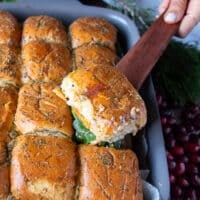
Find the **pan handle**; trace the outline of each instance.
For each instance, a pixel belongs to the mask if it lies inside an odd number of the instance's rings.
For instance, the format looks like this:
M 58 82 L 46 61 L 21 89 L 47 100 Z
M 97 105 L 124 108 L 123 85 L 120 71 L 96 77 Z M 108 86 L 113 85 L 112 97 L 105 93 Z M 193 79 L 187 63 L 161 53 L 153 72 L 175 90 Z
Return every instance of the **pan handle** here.
M 166 48 L 172 37 L 177 31 L 180 23 L 172 24 L 168 24 L 164 22 L 163 15 L 161 15 L 149 28 L 142 36 L 139 40 L 118 63 L 117 66 L 126 76 L 131 83 L 132 83 L 135 88 L 139 90 L 144 81 L 150 73 L 152 69 Z

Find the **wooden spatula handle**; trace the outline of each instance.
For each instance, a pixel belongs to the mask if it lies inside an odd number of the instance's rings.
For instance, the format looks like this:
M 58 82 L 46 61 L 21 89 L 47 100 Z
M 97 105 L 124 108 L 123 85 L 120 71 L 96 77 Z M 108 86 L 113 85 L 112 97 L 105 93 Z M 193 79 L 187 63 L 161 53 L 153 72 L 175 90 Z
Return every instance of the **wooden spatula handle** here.
M 139 90 L 142 84 L 151 71 L 157 61 L 167 46 L 171 38 L 177 31 L 179 24 L 180 23 L 174 24 L 169 24 L 165 23 L 163 19 L 163 15 L 161 15 L 149 28 L 143 35 L 140 39 L 128 52 L 119 62 L 116 66 L 127 76 L 128 80 L 132 83 L 135 88 Z

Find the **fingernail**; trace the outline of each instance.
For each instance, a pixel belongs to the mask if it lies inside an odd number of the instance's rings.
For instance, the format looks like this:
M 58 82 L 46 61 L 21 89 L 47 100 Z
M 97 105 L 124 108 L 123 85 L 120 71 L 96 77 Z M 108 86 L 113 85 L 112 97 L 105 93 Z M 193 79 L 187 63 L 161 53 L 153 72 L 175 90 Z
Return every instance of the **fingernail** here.
M 176 19 L 177 17 L 175 13 L 168 13 L 165 17 L 165 21 L 168 22 L 176 22 Z

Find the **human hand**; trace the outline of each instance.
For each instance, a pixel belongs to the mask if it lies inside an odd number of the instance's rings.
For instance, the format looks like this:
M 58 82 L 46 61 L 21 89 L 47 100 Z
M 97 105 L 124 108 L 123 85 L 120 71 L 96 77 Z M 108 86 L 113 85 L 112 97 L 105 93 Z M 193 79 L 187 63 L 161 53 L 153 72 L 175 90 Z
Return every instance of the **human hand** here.
M 164 17 L 165 22 L 170 24 L 179 22 L 180 21 L 181 21 L 180 24 L 178 31 L 178 36 L 183 37 L 187 36 L 192 29 L 199 23 L 200 19 L 200 0 L 163 0 L 158 9 L 160 14 L 161 14 L 164 12 L 165 12 Z

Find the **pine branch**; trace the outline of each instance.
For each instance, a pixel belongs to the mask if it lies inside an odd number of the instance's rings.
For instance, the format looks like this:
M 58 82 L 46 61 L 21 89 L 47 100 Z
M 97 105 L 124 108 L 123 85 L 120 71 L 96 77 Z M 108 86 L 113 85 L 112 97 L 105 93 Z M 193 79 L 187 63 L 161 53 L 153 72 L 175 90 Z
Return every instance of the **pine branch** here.
M 175 41 L 172 41 L 167 48 L 164 53 L 159 60 L 155 67 L 153 71 L 153 79 L 156 85 L 163 95 L 167 96 L 182 104 L 189 102 L 195 103 L 199 99 L 200 95 L 200 51 L 195 48 L 197 47 L 190 45 Z

